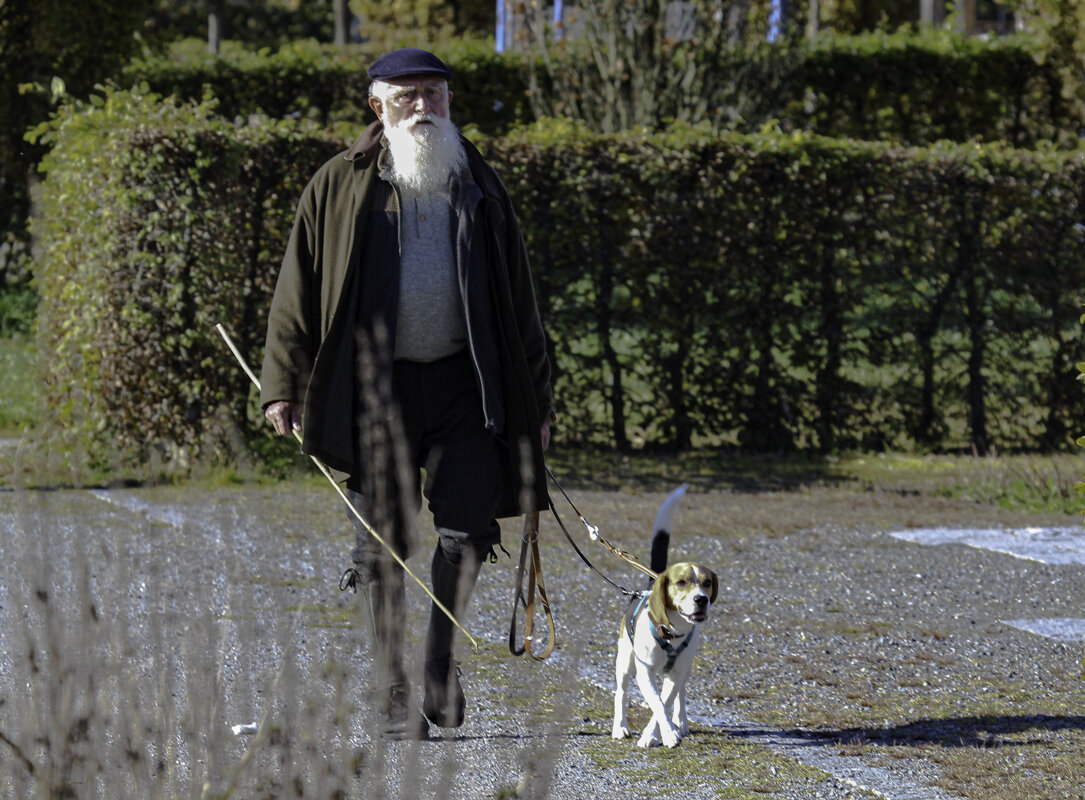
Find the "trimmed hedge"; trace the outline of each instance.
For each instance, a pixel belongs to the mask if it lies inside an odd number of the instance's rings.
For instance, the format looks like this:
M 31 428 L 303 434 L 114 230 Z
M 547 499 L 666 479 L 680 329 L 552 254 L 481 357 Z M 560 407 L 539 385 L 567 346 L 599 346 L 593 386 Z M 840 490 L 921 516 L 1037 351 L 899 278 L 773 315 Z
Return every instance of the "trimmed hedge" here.
M 249 51 L 233 45 L 224 48 L 219 56 L 210 55 L 204 42 L 187 40 L 174 46 L 167 55 L 134 60 L 120 77 L 125 86 L 145 85 L 156 94 L 194 101 L 215 97 L 219 114 L 231 119 L 262 115 L 274 118 L 301 117 L 315 120 L 326 126 L 341 124 L 354 128 L 373 119 L 368 103 L 369 81 L 364 71 L 379 54 L 369 45 L 334 46 L 307 41 L 295 42 L 274 53 Z M 487 43 L 464 40 L 439 52 L 456 74 L 454 108 L 458 124 L 470 124 L 496 135 L 525 119 L 527 102 L 516 56 L 497 54 Z
M 1033 36 L 1019 35 L 982 39 L 945 31 L 930 31 L 919 34 L 903 31 L 892 34 L 878 32 L 849 37 L 826 37 L 805 49 L 795 71 L 784 80 L 798 91 L 789 91 L 783 118 L 793 127 L 831 137 L 889 140 L 918 146 L 941 140 L 1003 142 L 1026 148 L 1043 141 L 1076 140 L 1082 122 L 1064 101 L 1062 80 Z
M 703 99 L 716 126 L 751 133 L 775 122 L 786 130 L 804 130 L 831 137 L 887 140 L 919 145 L 941 140 L 1007 141 L 1019 147 L 1074 137 L 1083 123 L 1064 102 L 1061 79 L 1035 40 L 1023 35 L 983 40 L 943 31 L 822 37 L 796 46 L 768 45 L 716 53 L 712 73 L 718 77 Z M 308 42 L 293 43 L 274 54 L 227 48 L 220 57 L 210 56 L 202 42 L 188 41 L 163 56 L 134 61 L 121 77 L 127 86 L 145 83 L 156 93 L 198 101 L 208 92 L 219 100 L 219 113 L 231 119 L 260 113 L 273 117 L 308 116 L 326 125 L 343 124 L 355 127 L 368 118 L 364 69 L 378 54 L 365 45 L 340 48 Z M 495 54 L 490 43 L 465 41 L 440 53 L 456 73 L 454 114 L 458 124 L 500 136 L 516 125 L 532 122 L 525 60 L 515 54 Z M 680 118 L 678 108 L 669 108 L 663 114 Z
M 563 435 L 581 443 L 652 445 L 734 444 L 765 452 L 793 449 L 1026 449 L 1064 447 L 1085 406 L 1073 387 L 1072 367 L 1083 336 L 1078 319 L 1082 273 L 1084 166 L 1080 154 L 947 144 L 929 149 L 910 149 L 801 135 L 732 136 L 722 140 L 688 131 L 650 138 L 604 138 L 559 127 L 492 143 L 491 152 L 519 203 L 559 369 L 558 398 L 571 412 L 563 416 Z
M 561 437 L 566 443 L 628 447 L 740 446 L 759 451 L 868 449 L 1009 450 L 1064 447 L 1085 408 L 1073 378 L 1082 336 L 1076 287 L 1083 285 L 1085 167 L 1079 154 L 949 144 L 914 150 L 795 134 L 718 137 L 689 130 L 653 137 L 601 137 L 555 124 L 483 144 L 518 202 L 555 358 Z M 39 321 L 51 422 L 81 447 L 146 458 L 148 442 L 169 456 L 230 451 L 234 425 L 249 439 L 261 427 L 247 384 L 213 332 L 220 320 L 233 332 L 253 365 L 259 363 L 266 309 L 296 200 L 309 174 L 343 143 L 316 138 L 305 123 L 232 127 L 203 106 L 185 107 L 118 92 L 91 109 L 62 115 L 35 228 L 42 241 L 36 273 L 42 300 Z
M 42 164 L 48 175 L 33 230 L 41 243 L 34 273 L 39 293 L 38 335 L 49 426 L 72 451 L 101 459 L 114 452 L 138 461 L 161 457 L 169 460 L 230 445 L 237 425 L 244 439 L 252 436 L 261 420 L 247 406 L 251 388 L 215 335 L 215 323 L 223 322 L 254 361 L 263 340 L 264 317 L 298 196 L 315 168 L 340 148 L 313 135 L 310 125 L 291 123 L 234 126 L 213 115 L 208 105 L 184 106 L 139 93 L 113 93 L 82 110 L 67 108 L 58 119 L 54 149 Z

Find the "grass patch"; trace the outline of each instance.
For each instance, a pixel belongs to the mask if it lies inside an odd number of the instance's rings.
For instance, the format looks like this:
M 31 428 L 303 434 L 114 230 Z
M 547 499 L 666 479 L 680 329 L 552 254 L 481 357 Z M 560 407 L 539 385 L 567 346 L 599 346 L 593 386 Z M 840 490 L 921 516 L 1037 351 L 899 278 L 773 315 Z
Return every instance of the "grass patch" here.
M 690 786 L 710 787 L 715 797 L 736 800 L 798 794 L 814 796 L 818 786 L 830 777 L 828 773 L 784 756 L 765 746 L 732 737 L 720 731 L 693 724 L 690 733 L 675 750 L 658 747 L 645 750 L 636 747 L 636 737 L 620 741 L 602 737 L 589 739 L 582 749 L 598 768 L 605 769 L 621 769 L 623 774 L 643 780 L 656 797 L 680 797 L 689 791 Z M 630 710 L 630 723 L 637 730 L 646 724 L 650 715 L 646 709 L 634 706 Z M 610 709 L 599 702 L 589 712 L 608 720 Z M 869 796 L 857 793 L 856 797 Z
M 313 603 L 293 606 L 285 606 L 282 610 L 288 612 L 305 614 L 309 619 L 306 624 L 316 627 L 339 628 L 350 628 L 356 621 L 357 614 L 351 607 L 343 605 L 334 606 L 323 603 Z
M 1071 454 L 1021 455 L 977 457 L 967 456 L 915 456 L 897 455 L 857 456 L 839 461 L 835 470 L 868 487 L 968 500 L 1013 511 L 1036 512 L 1080 513 L 1085 503 L 1075 487 L 1082 479 L 1083 465 L 1081 457 Z
M 567 451 L 557 447 L 547 457 L 561 483 L 581 488 L 615 491 L 668 491 L 678 483 L 687 483 L 696 489 L 728 489 L 738 492 L 800 492 L 817 488 L 832 487 L 957 499 L 1020 512 L 1080 514 L 1085 507 L 1085 501 L 1074 486 L 1081 481 L 1085 466 L 1079 455 L 1066 453 L 977 457 L 952 455 L 860 454 L 825 457 L 814 455 L 760 456 L 702 451 L 679 454 L 625 454 L 597 451 Z

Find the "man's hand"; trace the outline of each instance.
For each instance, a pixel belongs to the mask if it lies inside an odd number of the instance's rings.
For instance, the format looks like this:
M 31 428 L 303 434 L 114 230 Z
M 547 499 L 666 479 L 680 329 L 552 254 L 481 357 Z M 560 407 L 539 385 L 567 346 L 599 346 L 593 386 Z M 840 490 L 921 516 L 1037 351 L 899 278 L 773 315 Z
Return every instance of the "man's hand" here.
M 549 419 L 548 421 L 543 422 L 540 430 L 540 434 L 542 449 L 545 452 L 548 448 L 551 436 L 551 425 Z
M 293 431 L 301 431 L 301 405 L 290 401 L 278 401 L 269 405 L 265 410 L 265 417 L 272 425 L 277 435 L 288 435 Z

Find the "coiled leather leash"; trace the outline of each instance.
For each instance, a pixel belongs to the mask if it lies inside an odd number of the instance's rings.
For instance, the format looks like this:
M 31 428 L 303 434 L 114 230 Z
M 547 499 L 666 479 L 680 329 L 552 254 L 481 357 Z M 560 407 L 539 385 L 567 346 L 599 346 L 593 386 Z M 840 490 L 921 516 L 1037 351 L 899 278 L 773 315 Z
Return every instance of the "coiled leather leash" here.
M 536 511 L 525 516 L 509 636 L 509 651 L 516 656 L 527 654 L 537 660 L 544 660 L 553 652 L 556 642 L 555 625 L 543 578 L 538 541 L 539 537 L 538 529 L 539 515 Z M 543 610 L 548 631 L 548 641 L 541 651 L 536 649 L 541 639 L 537 640 L 534 634 L 536 598 Z M 522 644 L 517 642 L 517 615 L 521 605 L 525 612 Z M 524 589 L 524 573 L 528 576 L 526 593 Z

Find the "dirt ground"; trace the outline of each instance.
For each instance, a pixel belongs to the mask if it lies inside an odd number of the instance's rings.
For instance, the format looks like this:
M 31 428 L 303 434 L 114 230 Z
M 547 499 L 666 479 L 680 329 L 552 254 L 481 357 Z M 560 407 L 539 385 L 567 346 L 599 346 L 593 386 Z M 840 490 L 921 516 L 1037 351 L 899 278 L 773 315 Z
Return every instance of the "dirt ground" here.
M 1084 617 L 1085 587 L 1080 563 L 1051 564 L 960 544 L 926 546 L 894 537 L 892 532 L 931 528 L 1068 528 L 1074 541 L 1081 521 L 1069 514 L 1024 514 L 934 494 L 845 483 L 725 489 L 694 480 L 680 508 L 670 557 L 704 562 L 719 573 L 720 591 L 688 689 L 694 731 L 673 751 L 610 739 L 614 640 L 627 600 L 577 557 L 551 518 L 541 528 L 543 568 L 557 626 L 555 654 L 543 662 L 510 656 L 507 644 L 519 531 L 515 520 L 503 526 L 511 558 L 485 568 L 465 623 L 480 648 L 460 647 L 469 721 L 424 743 L 388 743 L 374 736 L 367 639 L 356 596 L 337 588 L 351 548 L 345 513 L 331 489 L 303 481 L 269 487 L 180 487 L 0 492 L 0 658 L 0 797 L 36 798 L 65 785 L 71 797 L 182 797 L 729 798 L 1085 798 L 1085 724 L 1081 642 L 1026 632 L 1012 622 Z M 669 487 L 663 482 L 598 488 L 577 480 L 572 501 L 609 541 L 647 559 L 651 522 Z M 589 538 L 559 494 L 557 510 L 589 560 L 618 584 L 640 589 L 644 579 Z M 404 625 L 417 646 L 428 607 L 422 590 L 412 587 Z M 432 539 L 424 533 L 411 568 L 424 578 Z M 639 706 L 630 715 L 635 726 L 648 720 Z M 233 733 L 240 724 L 253 724 L 257 733 Z

